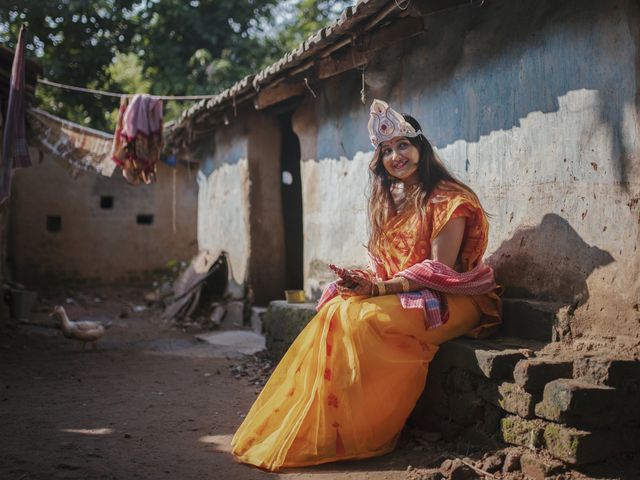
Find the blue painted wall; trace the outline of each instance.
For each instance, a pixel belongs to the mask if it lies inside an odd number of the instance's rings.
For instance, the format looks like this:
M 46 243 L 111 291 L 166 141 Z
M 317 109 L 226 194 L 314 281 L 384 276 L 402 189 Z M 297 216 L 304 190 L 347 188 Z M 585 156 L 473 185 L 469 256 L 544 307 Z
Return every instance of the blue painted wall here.
M 323 179 L 317 169 L 335 169 L 335 160 L 345 157 L 366 176 L 366 165 L 358 152 L 371 152 L 366 127 L 371 98 L 383 98 L 398 110 L 415 116 L 449 168 L 475 189 L 493 218 L 488 256 L 511 295 L 530 297 L 576 305 L 575 331 L 615 330 L 619 333 L 638 335 L 635 305 L 640 295 L 640 261 L 636 252 L 640 237 L 638 202 L 640 197 L 640 134 L 638 105 L 639 33 L 640 17 L 638 3 L 630 0 L 598 1 L 490 1 L 485 8 L 462 8 L 427 17 L 424 34 L 380 52 L 365 68 L 367 105 L 360 103 L 361 73 L 355 70 L 324 82 L 313 105 L 317 127 L 316 152 L 308 152 L 303 161 L 320 162 L 317 168 L 306 170 Z M 309 252 L 319 251 L 314 244 L 337 241 L 351 245 L 351 258 L 361 258 L 361 238 L 350 243 L 349 225 L 360 224 L 361 208 L 345 218 L 343 228 L 329 227 L 325 237 L 317 227 L 305 246 Z M 316 224 L 323 212 L 315 198 L 306 203 Z M 332 197 L 332 185 L 327 185 L 319 199 Z M 305 258 L 310 265 L 326 262 L 327 258 Z M 349 258 L 348 249 L 342 248 L 341 256 Z M 353 175 L 343 164 L 344 175 Z M 327 218 L 336 214 L 327 210 Z

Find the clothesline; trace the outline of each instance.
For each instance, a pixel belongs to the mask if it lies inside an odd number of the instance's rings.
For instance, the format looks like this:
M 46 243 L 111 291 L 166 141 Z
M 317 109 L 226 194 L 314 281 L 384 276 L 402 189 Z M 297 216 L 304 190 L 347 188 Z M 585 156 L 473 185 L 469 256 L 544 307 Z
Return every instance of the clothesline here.
M 38 83 L 58 88 L 93 94 L 120 98 L 130 96 L 130 94 L 119 93 L 93 89 L 63 84 L 44 79 L 37 79 Z M 163 100 L 183 100 L 183 101 L 208 99 L 217 96 L 215 95 L 196 95 L 174 96 L 159 96 L 153 95 L 153 97 Z

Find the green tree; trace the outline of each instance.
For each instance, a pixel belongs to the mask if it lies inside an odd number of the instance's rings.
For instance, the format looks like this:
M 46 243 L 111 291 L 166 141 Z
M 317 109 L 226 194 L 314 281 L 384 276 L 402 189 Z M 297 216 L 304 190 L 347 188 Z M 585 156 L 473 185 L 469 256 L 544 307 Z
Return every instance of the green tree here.
M 276 0 L 15 0 L 0 10 L 0 41 L 12 49 L 21 23 L 28 23 L 27 49 L 41 63 L 45 77 L 56 82 L 104 90 L 128 93 L 146 92 L 158 95 L 190 95 L 218 93 L 247 75 L 255 72 L 274 61 L 340 13 L 347 3 L 315 0 L 291 0 L 278 4 Z M 37 88 L 37 98 L 40 106 L 67 119 L 105 130 L 113 129 L 119 103 L 117 98 L 71 92 L 41 85 Z M 167 120 L 176 115 L 189 104 L 170 102 L 165 108 Z
M 168 92 L 182 95 L 189 94 L 209 94 L 218 92 L 260 67 L 273 46 L 261 41 L 256 32 L 262 24 L 267 26 L 275 0 L 155 0 L 147 2 L 146 8 L 138 10 L 135 20 L 139 31 L 132 42 L 144 66 L 145 73 L 152 79 L 152 93 L 161 94 Z
M 354 1 L 308 0 L 297 0 L 292 2 L 285 2 L 279 9 L 279 13 L 284 19 L 278 35 L 278 42 L 284 51 L 288 51 L 294 49 L 307 38 L 319 30 L 338 17 L 346 7 L 355 3 Z
M 30 1 L 9 2 L 8 8 L 0 8 L 0 41 L 13 49 L 21 23 L 28 24 L 27 49 L 42 64 L 44 76 L 58 82 L 89 87 L 102 87 L 110 83 L 108 68 L 119 46 L 130 42 L 133 31 L 128 18 L 132 13 L 135 0 L 94 0 L 90 2 L 77 0 L 34 0 Z M 105 111 L 110 111 L 117 107 L 117 98 L 100 97 L 65 91 L 39 86 L 37 90 L 40 103 L 46 109 L 71 120 L 101 128 L 105 127 Z

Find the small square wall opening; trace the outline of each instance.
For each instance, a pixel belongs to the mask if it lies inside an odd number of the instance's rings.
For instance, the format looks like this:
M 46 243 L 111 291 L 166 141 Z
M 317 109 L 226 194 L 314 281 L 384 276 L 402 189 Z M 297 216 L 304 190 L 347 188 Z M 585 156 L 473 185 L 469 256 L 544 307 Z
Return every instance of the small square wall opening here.
M 113 209 L 114 201 L 114 197 L 112 196 L 106 196 L 106 195 L 100 197 L 100 208 L 103 209 Z
M 152 225 L 154 221 L 154 215 L 150 214 L 138 214 L 136 220 L 138 225 Z
M 62 223 L 61 216 L 55 215 L 48 215 L 46 218 L 46 228 L 48 232 L 51 232 L 56 233 L 61 231 L 62 227 Z

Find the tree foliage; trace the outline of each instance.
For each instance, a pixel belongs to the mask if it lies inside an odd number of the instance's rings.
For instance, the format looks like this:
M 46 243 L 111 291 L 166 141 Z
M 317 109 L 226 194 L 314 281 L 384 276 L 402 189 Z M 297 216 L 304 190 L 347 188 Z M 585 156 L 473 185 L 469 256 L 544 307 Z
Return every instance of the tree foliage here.
M 300 0 L 291 4 L 289 14 L 283 29 L 279 32 L 278 39 L 279 44 L 282 45 L 285 51 L 294 49 L 308 37 L 325 26 L 331 21 L 339 16 L 342 11 L 352 2 L 344 1 L 320 0 Z
M 281 5 L 273 0 L 22 0 L 9 2 L 8 8 L 0 7 L 0 42 L 13 49 L 21 23 L 28 24 L 27 46 L 29 53 L 42 64 L 45 77 L 56 82 L 124 93 L 146 92 L 159 95 L 186 95 L 218 93 L 243 77 L 266 66 L 339 14 L 347 3 L 313 0 L 290 0 Z M 77 122 L 108 130 L 113 128 L 118 102 L 117 98 L 70 92 L 40 85 L 37 90 L 40 106 L 56 114 Z M 180 108 L 170 104 L 169 116 L 177 114 Z

